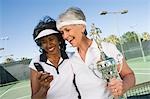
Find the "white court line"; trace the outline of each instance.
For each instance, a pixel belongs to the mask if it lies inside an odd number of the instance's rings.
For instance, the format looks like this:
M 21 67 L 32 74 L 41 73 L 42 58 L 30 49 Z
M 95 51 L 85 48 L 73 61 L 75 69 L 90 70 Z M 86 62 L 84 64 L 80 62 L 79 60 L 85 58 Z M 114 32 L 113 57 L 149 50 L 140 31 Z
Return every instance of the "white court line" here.
M 133 70 L 147 70 L 145 71 L 150 70 L 150 68 L 133 68 Z
M 15 99 L 21 99 L 26 98 L 31 96 L 29 95 L 28 95 L 21 97 Z
M 150 75 L 150 73 L 134 73 L 137 74 L 146 75 Z
M 21 89 L 19 88 L 29 87 L 31 85 L 28 85 L 24 86 L 14 88 L 12 88 L 8 91 L 12 90 Z
M 21 88 L 28 87 L 26 86 L 21 86 L 23 87 L 11 88 L 7 90 L 2 94 L 1 93 L 0 98 L 6 94 L 8 92 L 12 90 L 15 90 Z M 29 86 L 29 85 L 28 84 L 28 86 Z

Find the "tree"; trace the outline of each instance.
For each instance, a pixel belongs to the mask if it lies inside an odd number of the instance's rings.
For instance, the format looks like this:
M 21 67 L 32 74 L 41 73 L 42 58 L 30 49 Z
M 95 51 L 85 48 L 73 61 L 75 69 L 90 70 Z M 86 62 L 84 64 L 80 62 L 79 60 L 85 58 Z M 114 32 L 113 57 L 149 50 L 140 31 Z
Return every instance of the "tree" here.
M 144 32 L 142 35 L 143 40 L 146 41 L 150 40 L 150 34 L 148 32 Z
M 133 31 L 131 32 L 126 32 L 126 33 L 122 35 L 122 38 L 127 42 L 138 42 L 138 35 Z
M 31 60 L 32 59 L 25 58 L 27 57 L 22 57 L 20 61 L 21 63 L 25 64 L 29 64 Z
M 119 43 L 119 38 L 115 35 L 110 35 L 109 37 L 104 39 L 104 41 L 110 42 L 116 45 Z
M 22 57 L 21 60 L 22 61 L 28 60 L 28 58 L 24 57 Z
M 12 58 L 6 58 L 5 63 L 9 63 L 14 62 L 14 59 Z

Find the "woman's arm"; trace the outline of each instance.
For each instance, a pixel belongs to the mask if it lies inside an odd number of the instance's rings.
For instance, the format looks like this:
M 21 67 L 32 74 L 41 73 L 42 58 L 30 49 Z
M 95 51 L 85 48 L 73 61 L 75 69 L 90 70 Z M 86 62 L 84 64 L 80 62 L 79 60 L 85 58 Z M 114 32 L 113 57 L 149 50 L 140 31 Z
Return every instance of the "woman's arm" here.
M 123 94 L 125 92 L 135 85 L 136 81 L 134 73 L 128 65 L 125 59 L 126 58 L 123 58 L 122 63 L 122 69 L 120 73 L 120 75 L 123 81 Z M 118 71 L 121 67 L 121 63 L 118 67 Z
M 108 87 L 111 91 L 114 96 L 121 96 L 122 95 L 128 90 L 135 85 L 135 76 L 133 72 L 129 66 L 128 65 L 125 59 L 123 58 L 122 62 L 123 63 L 118 65 L 118 72 L 121 68 L 120 77 L 121 75 L 121 79 L 117 79 L 115 78 L 111 79 L 109 83 L 108 82 Z M 121 66 L 122 65 L 122 68 Z
M 50 83 L 53 79 L 53 76 L 48 73 L 44 73 L 38 72 L 32 69 L 30 69 L 30 77 L 31 85 L 32 99 L 46 99 L 47 91 L 48 91 L 50 87 Z

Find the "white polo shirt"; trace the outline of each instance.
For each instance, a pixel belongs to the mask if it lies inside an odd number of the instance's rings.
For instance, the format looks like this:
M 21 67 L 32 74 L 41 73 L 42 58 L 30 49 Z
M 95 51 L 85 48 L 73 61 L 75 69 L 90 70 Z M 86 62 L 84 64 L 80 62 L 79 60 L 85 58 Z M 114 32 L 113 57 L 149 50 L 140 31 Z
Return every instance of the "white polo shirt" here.
M 41 64 L 45 71 L 51 74 L 54 78 L 52 82 L 50 83 L 51 85 L 50 89 L 48 91 L 47 95 L 47 99 L 78 99 L 78 94 L 73 83 L 74 76 L 71 65 L 70 61 L 67 59 L 63 60 L 62 57 L 59 61 L 59 67 L 56 69 L 51 62 L 46 59 L 45 56 L 43 59 L 42 53 L 41 55 L 33 59 L 32 60 L 29 66 L 31 69 L 36 70 L 35 66 L 34 65 L 35 62 Z
M 100 58 L 100 53 L 97 45 L 95 41 L 92 41 L 92 43 L 90 47 L 88 49 L 85 58 L 85 62 L 82 60 L 77 50 L 76 51 L 70 58 L 70 59 L 72 62 L 73 70 L 75 74 L 75 76 L 76 84 L 81 95 L 81 99 L 107 99 L 111 98 L 111 94 L 110 94 L 109 90 L 106 89 L 107 86 L 107 82 L 102 79 L 102 77 L 100 78 L 97 77 L 89 67 L 91 65 L 96 63 Z M 115 46 L 115 45 L 109 43 L 103 42 L 101 43 L 104 53 L 109 57 L 113 57 L 117 62 L 118 60 L 118 55 L 120 55 L 120 61 L 122 56 L 120 52 L 119 52 Z

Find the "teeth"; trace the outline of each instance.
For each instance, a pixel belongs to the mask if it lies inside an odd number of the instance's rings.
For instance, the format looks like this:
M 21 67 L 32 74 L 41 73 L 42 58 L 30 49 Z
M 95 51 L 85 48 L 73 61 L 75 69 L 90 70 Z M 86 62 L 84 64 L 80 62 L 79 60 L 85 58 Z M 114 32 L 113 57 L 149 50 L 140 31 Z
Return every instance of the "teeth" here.
M 48 49 L 50 50 L 48 51 L 53 51 L 54 49 L 54 47 L 52 47 Z
M 69 37 L 68 40 L 70 42 L 75 38 L 73 37 Z

